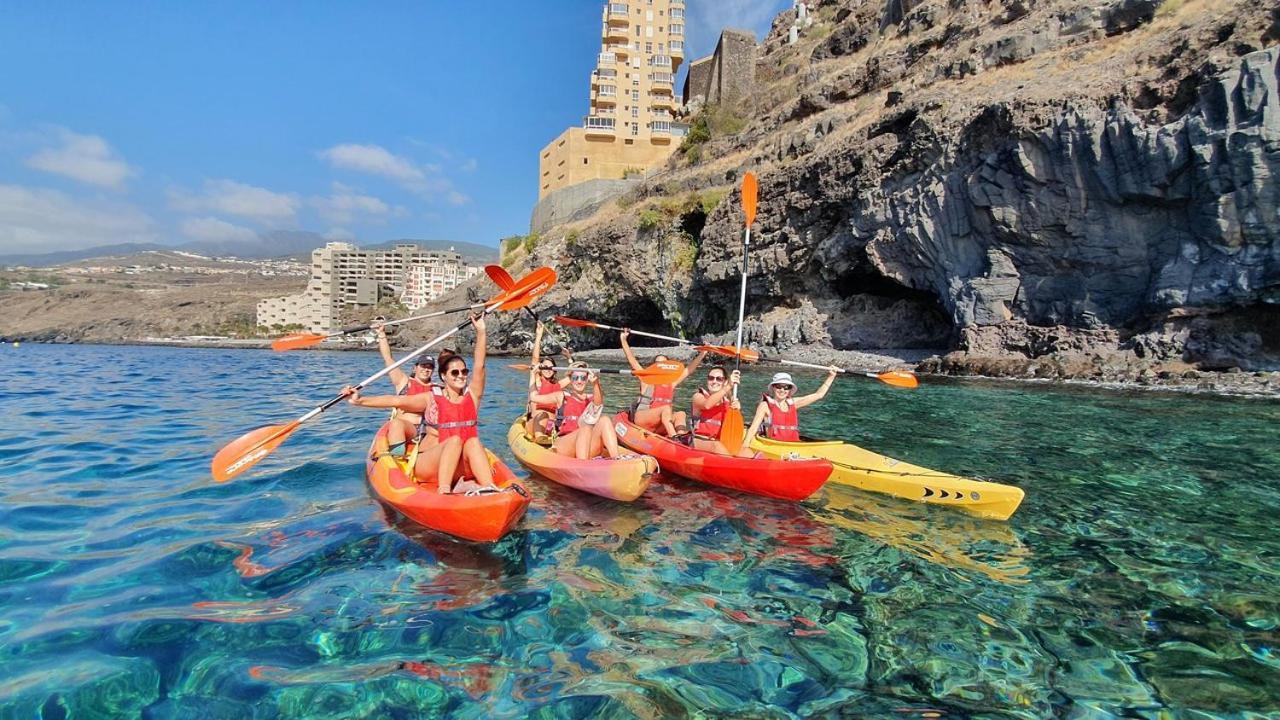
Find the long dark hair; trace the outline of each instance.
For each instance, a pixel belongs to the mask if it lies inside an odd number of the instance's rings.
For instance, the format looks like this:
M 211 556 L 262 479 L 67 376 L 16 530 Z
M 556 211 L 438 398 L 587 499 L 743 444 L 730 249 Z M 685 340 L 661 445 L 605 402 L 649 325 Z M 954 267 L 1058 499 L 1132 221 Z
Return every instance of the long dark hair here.
M 461 362 L 466 368 L 466 359 L 454 350 L 450 349 L 444 349 L 439 354 L 437 360 L 437 371 L 442 382 L 445 380 L 445 376 L 450 364 L 456 359 Z

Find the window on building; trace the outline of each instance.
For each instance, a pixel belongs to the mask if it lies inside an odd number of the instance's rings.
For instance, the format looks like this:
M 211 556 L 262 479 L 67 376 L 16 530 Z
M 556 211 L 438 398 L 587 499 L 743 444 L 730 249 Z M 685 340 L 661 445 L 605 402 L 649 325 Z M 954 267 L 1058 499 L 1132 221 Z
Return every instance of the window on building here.
M 632 145 L 634 144 L 634 140 L 628 138 L 628 139 L 623 140 L 626 145 Z
M 631 134 L 634 136 L 638 136 L 638 132 L 639 124 L 637 123 L 633 123 L 631 129 Z
M 583 164 L 586 165 L 588 164 L 588 158 L 583 158 Z
M 639 101 L 639 91 L 635 89 L 633 89 L 632 94 L 632 101 Z
M 652 54 L 653 50 L 653 43 L 649 42 L 651 43 L 645 43 L 645 52 L 648 54 Z
M 639 112 L 639 107 L 634 107 L 630 110 L 633 118 L 638 118 Z

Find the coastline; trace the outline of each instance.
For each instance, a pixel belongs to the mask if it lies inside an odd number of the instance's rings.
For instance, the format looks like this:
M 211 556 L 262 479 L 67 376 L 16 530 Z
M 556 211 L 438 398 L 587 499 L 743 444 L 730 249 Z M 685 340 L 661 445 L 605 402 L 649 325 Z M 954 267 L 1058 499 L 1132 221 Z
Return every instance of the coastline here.
M 1123 392 L 1136 390 L 1188 394 L 1203 394 L 1237 398 L 1280 399 L 1280 372 L 1217 371 L 1153 372 L 1147 367 L 1135 373 L 1136 379 L 1124 380 L 1072 377 L 1047 377 L 985 374 L 974 372 L 930 372 L 915 369 L 941 353 L 937 350 L 885 349 L 874 351 L 846 351 L 814 346 L 799 346 L 785 351 L 787 359 L 875 372 L 893 369 L 915 370 L 925 381 L 976 380 L 999 384 L 1074 387 Z M 270 350 L 271 339 L 188 340 L 184 339 L 128 339 L 92 342 L 33 340 L 17 338 L 17 342 L 28 344 L 66 345 L 108 345 L 207 349 Z M 683 345 L 635 347 L 637 357 L 643 361 L 660 352 L 685 361 L 692 356 L 691 348 Z M 626 359 L 620 348 L 601 348 L 574 352 L 576 358 L 602 360 L 624 365 Z M 376 352 L 375 345 L 353 342 L 324 343 L 298 352 L 315 350 L 349 352 L 356 351 Z M 491 358 L 527 358 L 525 353 L 491 352 Z M 766 361 L 757 367 L 787 370 L 787 366 Z M 13 345 L 15 338 L 0 338 L 4 345 Z M 792 368 L 791 372 L 821 372 L 802 368 Z M 392 345 L 394 350 L 402 351 L 410 348 Z

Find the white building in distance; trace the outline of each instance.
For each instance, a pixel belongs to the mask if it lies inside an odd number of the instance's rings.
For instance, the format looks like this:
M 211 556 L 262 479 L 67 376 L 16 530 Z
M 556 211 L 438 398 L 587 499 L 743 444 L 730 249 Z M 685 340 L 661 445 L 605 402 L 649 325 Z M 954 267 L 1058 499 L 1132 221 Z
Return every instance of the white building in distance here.
M 261 300 L 257 307 L 257 324 L 268 328 L 298 325 L 312 332 L 331 332 L 338 323 L 344 306 L 374 305 L 383 297 L 391 293 L 412 311 L 454 289 L 479 272 L 479 268 L 466 266 L 460 254 L 452 249 L 445 251 L 426 250 L 415 244 L 399 244 L 387 251 L 365 251 L 350 243 L 331 242 L 312 252 L 311 275 L 307 287 L 301 294 Z

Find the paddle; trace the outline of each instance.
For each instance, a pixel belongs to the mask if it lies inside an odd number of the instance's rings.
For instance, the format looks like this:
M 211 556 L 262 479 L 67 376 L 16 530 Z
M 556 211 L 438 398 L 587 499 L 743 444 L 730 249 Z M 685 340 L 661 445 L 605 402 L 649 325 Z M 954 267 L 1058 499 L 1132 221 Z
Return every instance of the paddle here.
M 346 327 L 340 330 L 326 334 L 304 333 L 296 333 L 280 337 L 274 341 L 271 346 L 274 351 L 281 352 L 305 348 L 318 344 L 327 339 L 365 331 L 370 329 L 373 325 L 366 324 Z M 386 322 L 382 323 L 383 327 L 388 327 L 423 319 L 431 318 L 464 311 L 477 309 L 485 307 L 487 303 L 480 303 L 447 309 Z
M 740 368 L 742 358 L 742 328 L 745 310 L 751 228 L 756 214 L 758 189 L 757 179 L 753 173 L 747 172 L 744 176 L 741 188 L 741 204 L 746 224 L 743 247 L 743 263 L 738 320 L 737 336 L 735 346 L 735 367 Z M 731 454 L 735 454 L 741 449 L 745 436 L 744 420 L 740 409 L 731 405 L 725 412 L 719 437 L 720 441 Z M 738 387 L 736 383 L 733 388 L 733 401 L 737 401 Z
M 692 346 L 697 350 L 732 357 L 741 357 L 749 362 L 754 362 L 758 357 L 758 353 L 749 349 L 737 349 L 731 346 L 725 346 L 698 344 L 694 341 L 682 338 L 637 330 L 630 330 L 631 334 L 644 336 Z M 607 324 L 559 315 L 553 317 L 556 323 L 569 327 L 602 329 L 607 330 L 621 331 L 625 329 Z
M 889 385 L 902 388 L 916 388 L 919 384 L 917 376 L 910 371 L 898 370 L 883 371 L 878 373 L 864 370 L 853 370 L 842 368 L 836 368 L 837 372 L 863 376 L 876 379 Z M 827 366 L 782 359 L 778 359 L 773 361 L 786 365 L 824 370 L 832 369 Z
M 226 481 L 244 472 L 272 452 L 301 425 L 342 401 L 346 395 L 338 395 L 287 424 L 267 426 L 255 429 L 226 445 L 214 456 L 211 467 L 213 478 L 218 482 Z M 521 309 L 544 293 L 556 282 L 555 271 L 548 267 L 542 267 L 530 273 L 520 280 L 513 289 L 491 300 L 484 310 L 484 315 L 499 310 Z M 470 324 L 468 320 L 425 344 L 392 364 L 353 386 L 357 390 L 366 386 L 460 331 Z
M 674 361 L 664 361 L 654 363 L 647 367 L 640 370 L 624 369 L 611 369 L 568 367 L 558 367 L 552 368 L 558 371 L 586 371 L 607 374 L 631 375 L 650 385 L 671 384 L 679 380 L 685 368 L 684 364 Z M 512 369 L 527 371 L 533 367 L 528 364 L 508 364 Z

